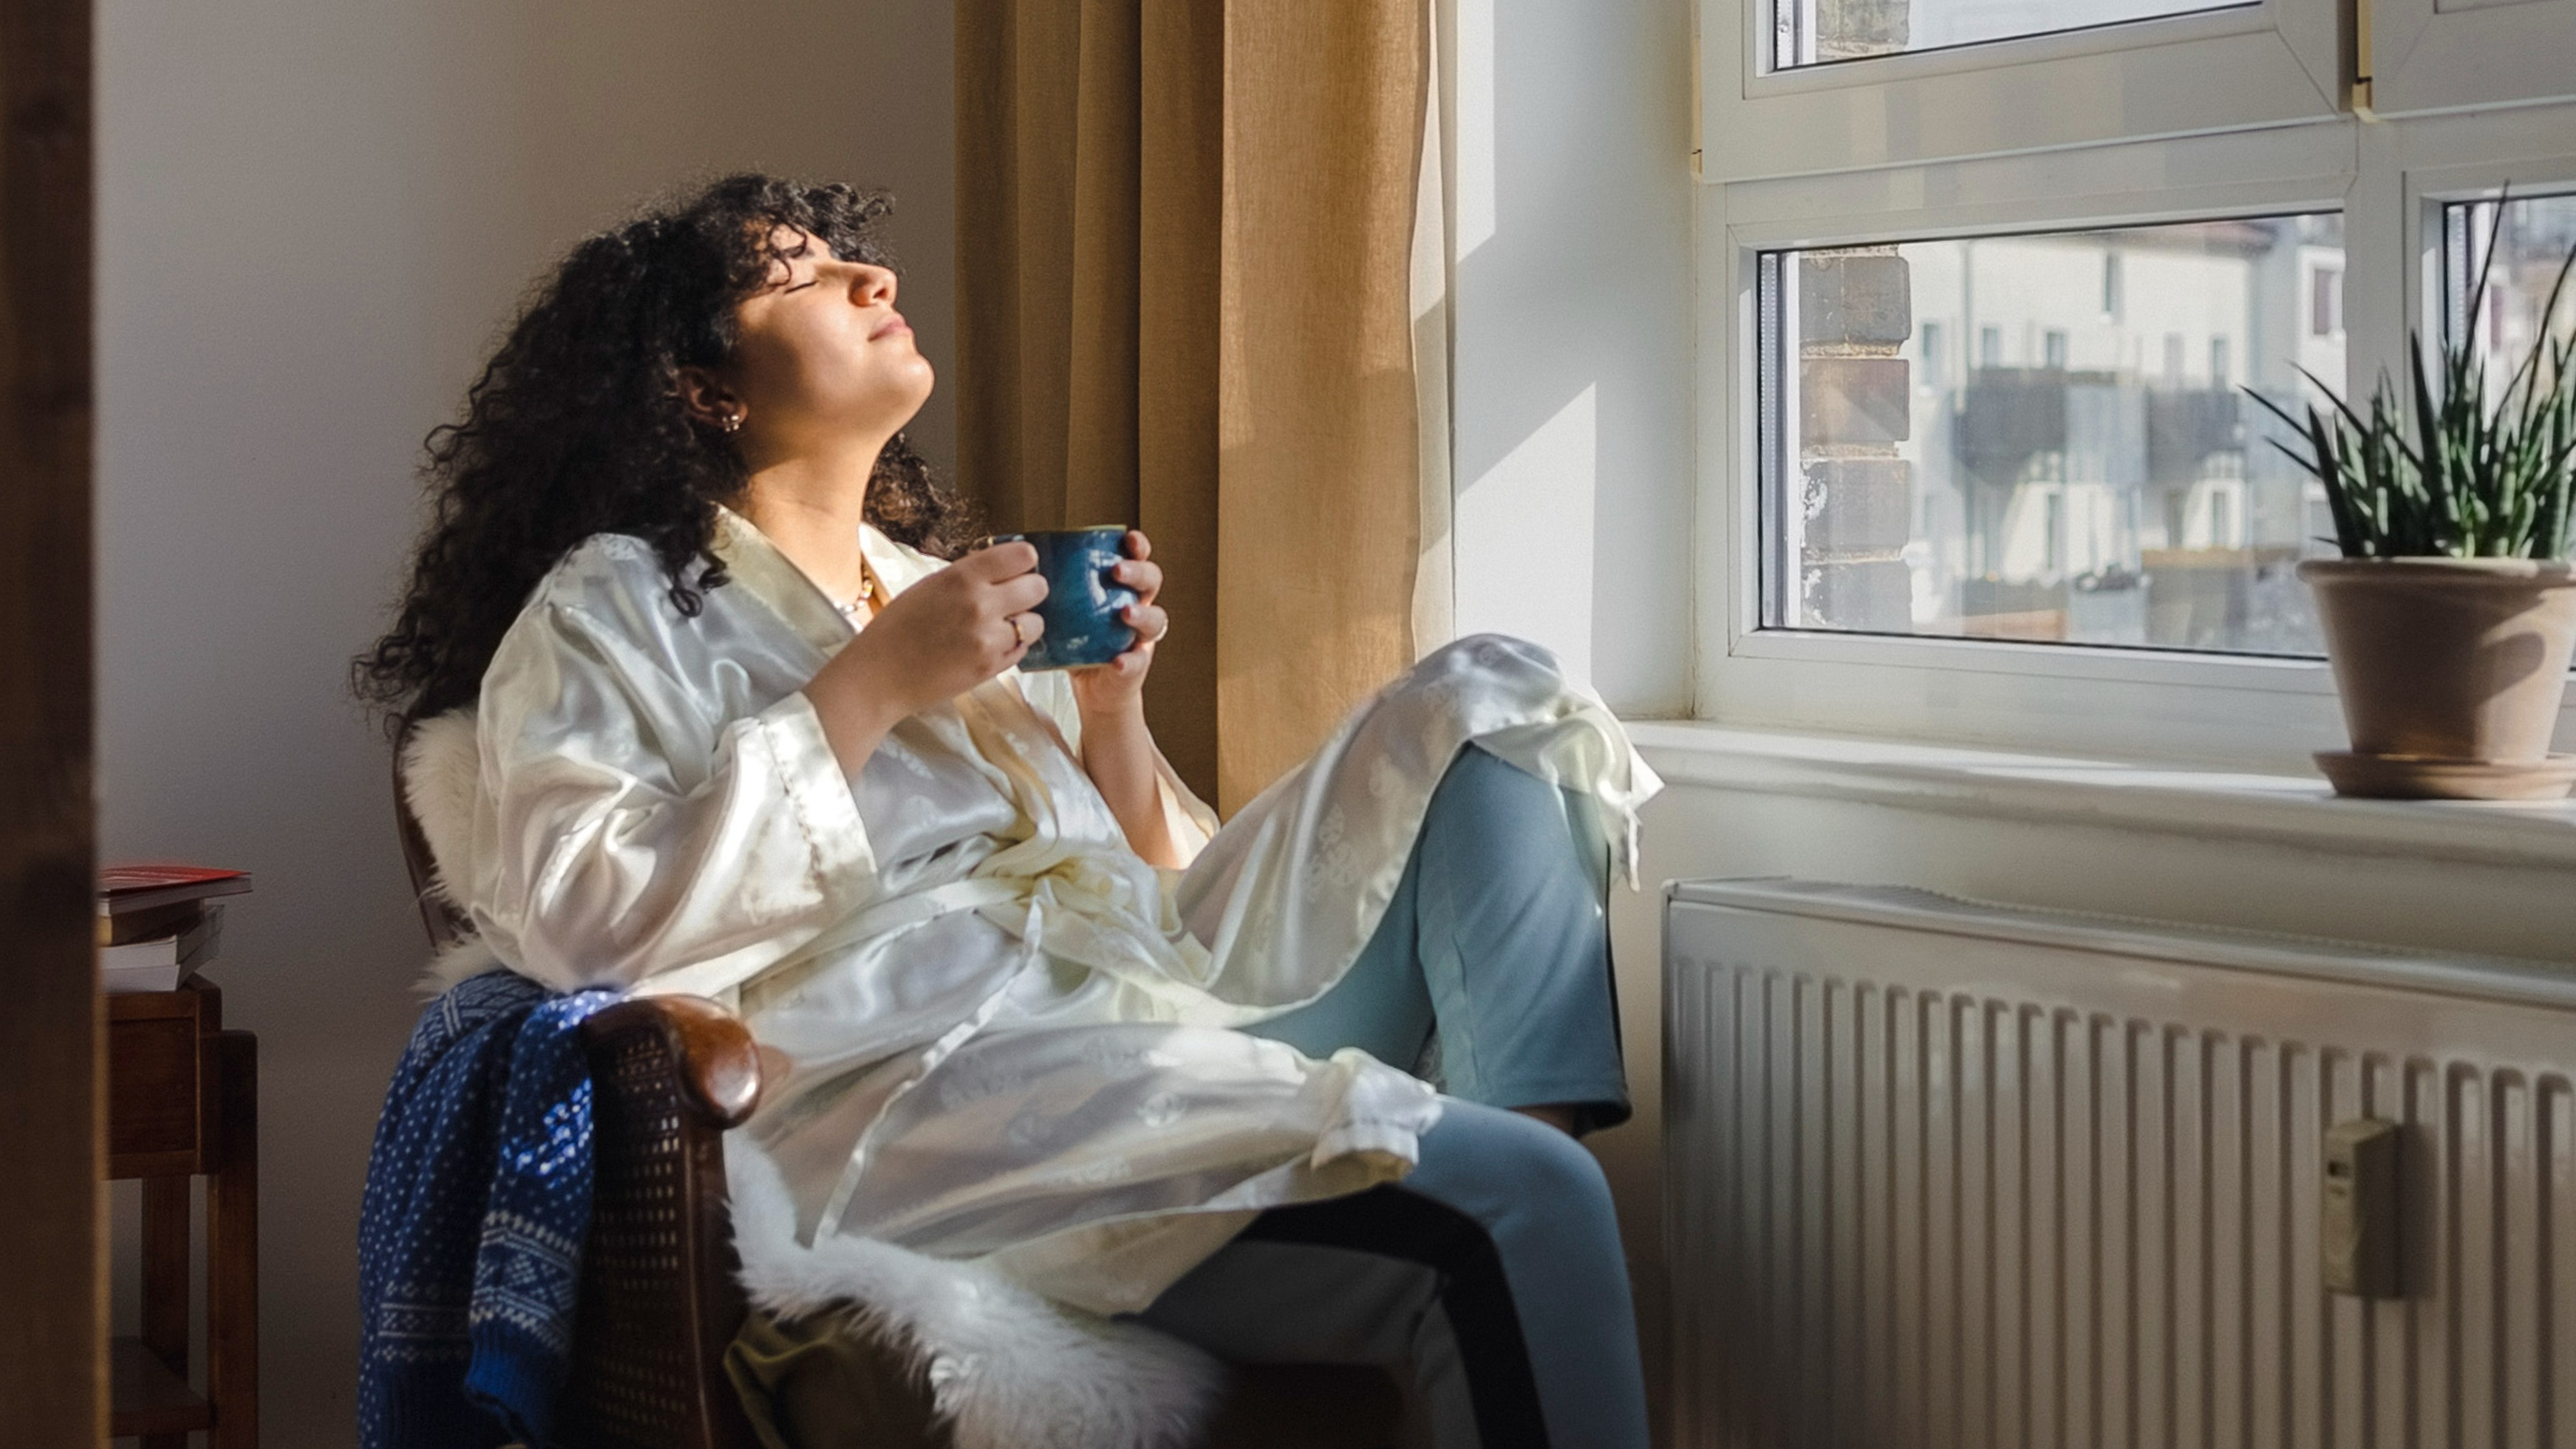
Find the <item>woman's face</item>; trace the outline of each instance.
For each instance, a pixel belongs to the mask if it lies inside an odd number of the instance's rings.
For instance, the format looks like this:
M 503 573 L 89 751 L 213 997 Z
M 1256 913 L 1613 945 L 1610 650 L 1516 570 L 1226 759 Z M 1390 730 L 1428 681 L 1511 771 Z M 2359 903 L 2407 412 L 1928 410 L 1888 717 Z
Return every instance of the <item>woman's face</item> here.
M 821 237 L 783 228 L 765 287 L 737 305 L 737 345 L 722 380 L 739 401 L 745 447 L 776 455 L 858 439 L 877 445 L 910 420 L 931 392 L 934 373 L 917 351 L 911 329 L 895 308 L 897 278 L 885 267 L 837 259 Z

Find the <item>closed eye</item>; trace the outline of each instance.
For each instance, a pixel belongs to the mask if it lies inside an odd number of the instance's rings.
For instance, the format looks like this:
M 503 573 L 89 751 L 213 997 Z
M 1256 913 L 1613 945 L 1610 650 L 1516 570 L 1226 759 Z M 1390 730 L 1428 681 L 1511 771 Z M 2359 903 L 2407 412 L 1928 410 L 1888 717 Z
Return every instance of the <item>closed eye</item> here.
M 800 235 L 792 249 L 772 248 L 771 255 L 779 266 L 788 272 L 788 277 L 782 279 L 778 289 L 782 295 L 811 287 L 819 283 L 819 275 L 800 283 L 792 282 L 795 261 L 813 255 L 813 244 L 810 237 Z

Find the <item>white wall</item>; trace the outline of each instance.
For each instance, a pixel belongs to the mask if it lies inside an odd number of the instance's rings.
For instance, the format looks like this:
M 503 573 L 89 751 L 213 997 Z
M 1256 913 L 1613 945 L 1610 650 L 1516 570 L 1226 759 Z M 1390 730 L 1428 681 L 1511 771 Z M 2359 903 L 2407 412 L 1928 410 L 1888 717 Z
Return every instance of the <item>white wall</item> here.
M 1689 0 L 1574 6 L 1545 0 L 1444 0 L 1454 15 L 1447 60 L 1453 75 L 1453 401 L 1457 625 L 1461 632 L 1504 631 L 1546 643 L 1624 715 L 1687 713 L 1693 488 L 1691 262 L 1691 9 Z
M 950 356 L 952 256 L 951 16 L 934 0 L 511 3 L 495 0 L 360 6 L 328 0 L 103 0 L 100 17 L 100 757 L 106 858 L 182 857 L 250 868 L 258 886 L 228 923 L 225 1019 L 261 1038 L 265 1444 L 343 1446 L 353 1437 L 355 1213 L 377 1105 L 418 1005 L 409 986 L 426 953 L 395 849 L 384 745 L 344 695 L 346 661 L 378 632 L 413 525 L 420 437 L 448 417 L 523 288 L 579 235 L 613 221 L 638 197 L 712 170 L 750 166 L 889 186 L 902 202 L 893 235 L 908 264 L 904 302 L 935 365 Z M 935 461 L 953 457 L 952 411 L 936 397 L 917 434 Z M 121 1202 L 121 1263 L 132 1247 L 130 1188 Z

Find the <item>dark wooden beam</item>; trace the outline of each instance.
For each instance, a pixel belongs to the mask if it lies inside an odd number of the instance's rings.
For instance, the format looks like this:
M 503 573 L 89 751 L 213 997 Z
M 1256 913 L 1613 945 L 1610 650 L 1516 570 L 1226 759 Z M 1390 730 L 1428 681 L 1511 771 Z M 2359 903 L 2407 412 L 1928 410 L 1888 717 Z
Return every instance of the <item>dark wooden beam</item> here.
M 91 914 L 94 868 L 92 793 L 93 141 L 91 0 L 0 0 L 0 1219 L 10 1233 L 0 1273 L 0 1441 L 34 1446 L 100 1445 L 106 1427 L 101 1220 L 101 1054 Z

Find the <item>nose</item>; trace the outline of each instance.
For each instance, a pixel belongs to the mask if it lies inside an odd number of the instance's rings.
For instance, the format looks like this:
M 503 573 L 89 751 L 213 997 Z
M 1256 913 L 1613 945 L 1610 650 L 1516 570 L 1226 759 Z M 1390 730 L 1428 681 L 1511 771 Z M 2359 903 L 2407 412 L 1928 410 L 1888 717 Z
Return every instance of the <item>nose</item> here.
M 898 286 L 896 274 L 890 269 L 870 264 L 856 264 L 852 288 L 852 299 L 857 305 L 868 306 L 882 304 L 890 306 L 895 302 Z

